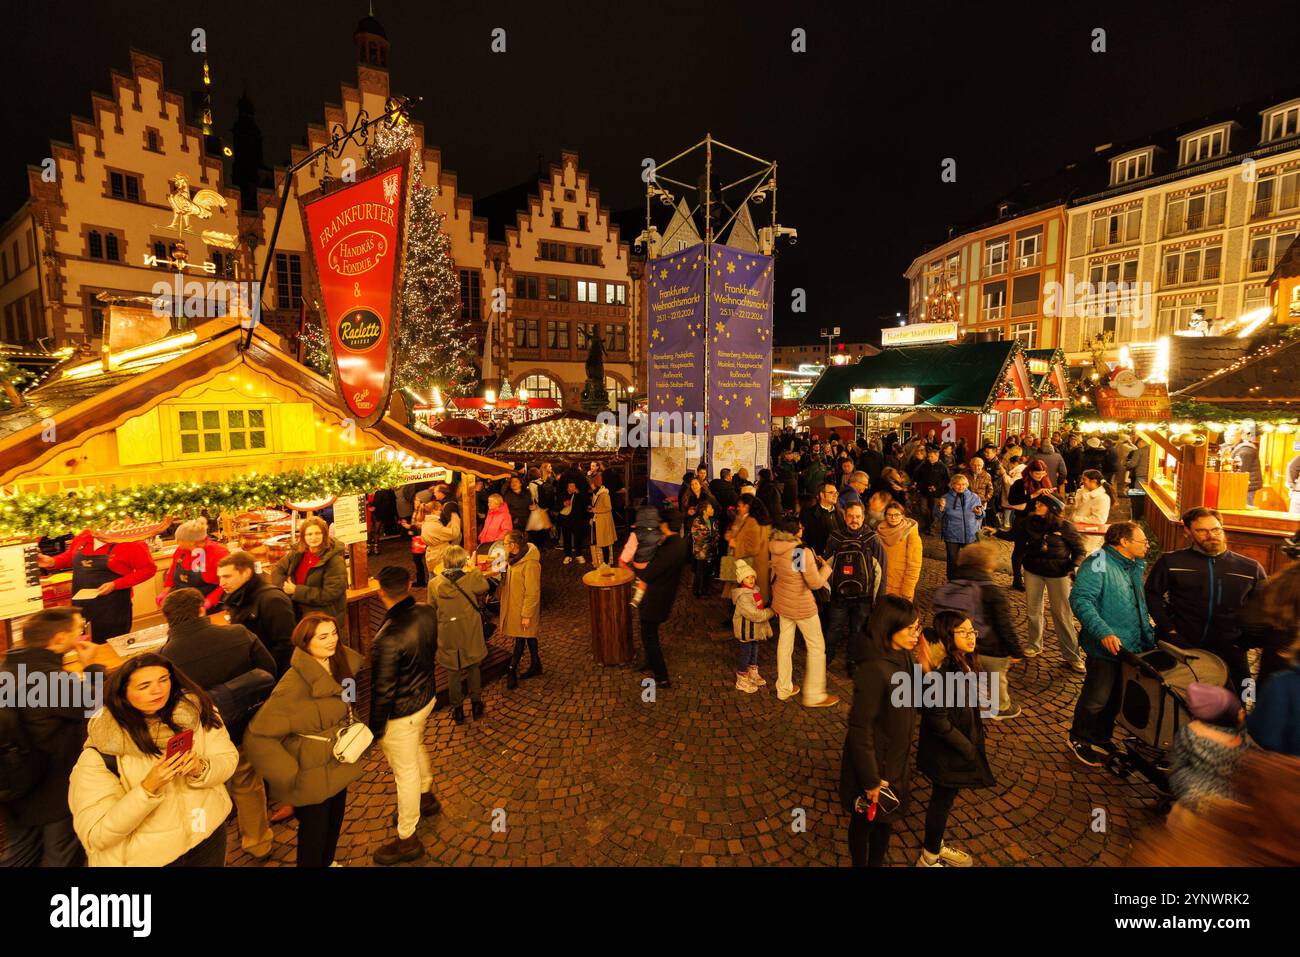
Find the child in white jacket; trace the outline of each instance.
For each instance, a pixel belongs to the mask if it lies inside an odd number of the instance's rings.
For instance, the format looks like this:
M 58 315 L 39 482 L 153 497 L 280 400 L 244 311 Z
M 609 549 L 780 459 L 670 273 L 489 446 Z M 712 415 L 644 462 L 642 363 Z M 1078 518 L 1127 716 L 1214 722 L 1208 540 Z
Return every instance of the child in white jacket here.
M 772 630 L 769 621 L 775 612 L 769 607 L 765 607 L 761 592 L 756 588 L 757 574 L 746 561 L 738 560 L 736 564 L 737 587 L 733 589 L 731 597 L 735 605 L 733 621 L 735 639 L 740 643 L 736 676 L 736 689 L 748 693 L 756 692 L 766 682 L 758 671 L 758 642 L 771 638 Z
M 1082 473 L 1080 487 L 1075 496 L 1074 512 L 1070 518 L 1076 527 L 1083 525 L 1107 525 L 1112 502 L 1112 493 L 1101 472 L 1092 468 Z M 1079 530 L 1085 549 L 1090 554 L 1104 545 L 1104 533 L 1090 533 Z

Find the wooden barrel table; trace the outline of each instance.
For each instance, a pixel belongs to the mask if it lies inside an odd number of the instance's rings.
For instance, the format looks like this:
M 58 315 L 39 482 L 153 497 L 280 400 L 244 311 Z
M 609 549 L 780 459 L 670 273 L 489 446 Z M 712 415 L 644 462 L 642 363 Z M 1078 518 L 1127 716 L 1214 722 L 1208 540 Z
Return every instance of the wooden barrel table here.
M 633 660 L 632 621 L 630 602 L 634 573 L 628 568 L 600 568 L 584 574 L 582 581 L 588 589 L 591 620 L 592 651 L 596 662 L 603 665 L 625 665 Z

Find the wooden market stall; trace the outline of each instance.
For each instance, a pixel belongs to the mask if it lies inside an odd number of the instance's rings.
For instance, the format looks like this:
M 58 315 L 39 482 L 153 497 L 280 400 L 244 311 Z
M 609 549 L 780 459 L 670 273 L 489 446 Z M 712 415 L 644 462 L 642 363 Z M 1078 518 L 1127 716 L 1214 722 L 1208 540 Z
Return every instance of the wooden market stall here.
M 1059 426 L 1066 402 L 1063 356 L 1060 350 L 1036 350 L 1028 353 L 1014 340 L 1003 342 L 965 341 L 887 348 L 847 366 L 827 366 L 802 401 L 803 410 L 855 410 L 859 434 L 875 434 L 893 430 L 904 436 L 934 428 L 938 434 L 950 422 L 950 439 L 965 438 L 969 448 L 976 449 L 986 440 L 999 446 L 1008 435 L 1034 434 L 1047 437 Z
M 553 464 L 557 474 L 567 465 L 578 464 L 584 473 L 589 462 L 599 462 L 605 469 L 617 468 L 622 470 L 623 489 L 619 490 L 622 497 L 614 496 L 616 514 L 626 515 L 633 489 L 645 486 L 635 484 L 639 477 L 634 473 L 635 457 L 630 450 L 621 446 L 618 426 L 598 422 L 594 416 L 574 411 L 564 411 L 549 416 L 513 425 L 504 430 L 489 451 L 492 456 L 504 461 L 528 465 L 547 461 Z
M 365 495 L 377 475 L 394 484 L 459 475 L 467 545 L 473 547 L 476 479 L 495 479 L 510 473 L 506 463 L 434 442 L 387 415 L 368 428 L 356 427 L 329 381 L 293 359 L 280 337 L 258 324 L 250 334 L 222 318 L 188 331 L 172 330 L 161 338 L 64 367 L 23 396 L 23 406 L 0 413 L 0 545 L 21 546 L 42 536 L 96 529 L 139 531 L 134 540 L 147 539 L 159 574 L 133 589 L 134 628 L 143 628 L 161 621 L 155 600 L 176 545 L 164 537 L 172 524 L 206 512 L 213 535 L 271 562 L 288 547 L 289 517 L 283 497 L 265 492 L 276 500 L 256 501 L 264 489 L 308 489 L 299 505 L 321 507 L 336 495 Z M 355 503 L 364 531 L 350 550 L 349 629 L 363 646 L 370 633 L 376 587 L 366 566 L 364 499 Z M 44 580 L 44 603 L 68 603 L 70 589 L 65 574 Z M 131 502 L 180 501 L 187 507 L 165 514 L 133 514 Z M 0 644 L 7 644 L 8 627 L 0 627 Z
M 1144 485 L 1148 498 L 1146 519 L 1164 549 L 1182 547 L 1184 540 L 1179 516 L 1187 509 L 1201 505 L 1220 510 L 1231 548 L 1257 559 L 1271 575 L 1290 562 L 1281 549 L 1282 540 L 1300 531 L 1300 511 L 1292 510 L 1292 489 L 1288 487 L 1291 464 L 1300 458 L 1300 339 L 1278 339 L 1228 363 L 1205 378 L 1173 393 L 1175 419 L 1168 426 L 1140 431 L 1152 444 L 1150 479 Z M 1247 504 L 1248 475 L 1233 469 L 1231 450 L 1225 440 L 1235 432 L 1255 435 L 1263 483 L 1252 506 Z

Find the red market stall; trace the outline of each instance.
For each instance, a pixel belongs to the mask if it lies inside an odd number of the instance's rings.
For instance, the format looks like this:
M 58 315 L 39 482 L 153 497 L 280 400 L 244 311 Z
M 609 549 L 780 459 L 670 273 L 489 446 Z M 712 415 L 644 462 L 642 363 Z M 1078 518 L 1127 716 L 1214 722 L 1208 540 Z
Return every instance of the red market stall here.
M 977 448 L 986 441 L 999 445 L 1010 435 L 1034 434 L 1048 437 L 1060 424 L 1066 403 L 1063 357 L 1059 350 L 1026 350 L 1015 340 L 1003 342 L 956 342 L 886 348 L 851 365 L 827 367 L 804 398 L 802 408 L 836 415 L 852 408 L 858 432 L 869 435 L 895 431 L 904 437 L 933 430 L 942 438 L 954 440 L 965 437 L 968 448 Z

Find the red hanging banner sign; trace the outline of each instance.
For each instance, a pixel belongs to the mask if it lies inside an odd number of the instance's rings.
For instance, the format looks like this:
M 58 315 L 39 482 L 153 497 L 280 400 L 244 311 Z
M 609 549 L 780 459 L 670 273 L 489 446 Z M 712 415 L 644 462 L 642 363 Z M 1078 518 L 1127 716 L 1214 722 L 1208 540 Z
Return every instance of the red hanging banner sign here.
M 333 364 L 335 386 L 345 406 L 360 428 L 372 425 L 385 413 L 391 393 L 399 329 L 400 295 L 404 259 L 409 151 L 395 154 L 367 178 L 326 192 L 318 189 L 301 198 L 304 225 L 312 255 L 322 308 L 322 321 Z

